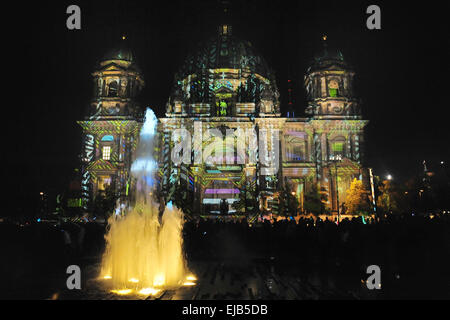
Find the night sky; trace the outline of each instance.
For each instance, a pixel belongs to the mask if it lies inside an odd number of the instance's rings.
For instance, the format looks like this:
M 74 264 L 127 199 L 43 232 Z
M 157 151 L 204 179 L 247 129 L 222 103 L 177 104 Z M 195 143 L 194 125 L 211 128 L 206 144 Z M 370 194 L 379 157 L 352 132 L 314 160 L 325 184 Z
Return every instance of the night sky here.
M 321 50 L 321 34 L 327 34 L 330 46 L 339 48 L 358 74 L 355 84 L 362 102 L 364 118 L 370 120 L 366 133 L 366 164 L 374 168 L 376 175 L 383 176 L 390 172 L 400 182 L 422 171 L 421 161 L 426 160 L 431 168 L 438 167 L 440 160 L 450 161 L 446 94 L 449 88 L 445 78 L 448 71 L 448 38 L 444 4 L 440 2 L 426 7 L 422 4 L 415 7 L 413 2 L 396 2 L 395 6 L 379 1 L 251 1 L 232 1 L 230 18 L 234 35 L 251 42 L 274 70 L 281 96 L 282 110 L 284 115 L 287 103 L 287 79 L 294 82 L 294 102 L 297 114 L 302 117 L 306 104 L 303 77 L 306 69 L 314 54 Z M 40 190 L 52 194 L 66 188 L 78 163 L 78 155 L 81 149 L 81 130 L 75 122 L 82 119 L 93 92 L 91 75 L 98 60 L 121 40 L 122 34 L 127 36 L 127 45 L 132 48 L 143 73 L 146 85 L 139 99 L 142 107 L 151 106 L 161 117 L 171 89 L 174 74 L 183 62 L 188 52 L 194 50 L 199 42 L 215 35 L 223 16 L 217 1 L 121 1 L 55 1 L 40 3 L 26 9 L 26 17 L 15 24 L 33 21 L 14 41 L 25 47 L 20 64 L 24 69 L 18 81 L 22 81 L 21 89 L 6 125 L 11 127 L 10 152 L 6 160 L 6 175 L 11 181 L 9 204 L 33 207 Z M 69 31 L 66 27 L 66 7 L 75 3 L 81 7 L 82 30 Z M 382 30 L 368 30 L 366 26 L 366 7 L 371 4 L 380 5 L 382 15 Z

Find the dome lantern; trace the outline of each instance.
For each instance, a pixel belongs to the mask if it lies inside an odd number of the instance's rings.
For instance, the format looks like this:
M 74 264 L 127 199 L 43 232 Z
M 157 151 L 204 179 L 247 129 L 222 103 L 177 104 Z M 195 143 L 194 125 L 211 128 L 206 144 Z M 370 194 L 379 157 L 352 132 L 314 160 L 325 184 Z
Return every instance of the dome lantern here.
M 144 86 L 144 81 L 140 71 L 136 64 L 132 51 L 123 46 L 108 51 L 99 62 L 96 69 L 92 74 L 94 82 L 94 95 L 89 112 L 89 117 L 105 117 L 109 118 L 114 117 L 129 117 L 134 118 L 140 110 L 136 106 L 135 99 L 140 91 Z
M 197 115 L 206 116 L 241 116 L 256 115 L 261 108 L 263 92 L 268 90 L 272 93 L 264 95 L 273 97 L 270 105 L 266 100 L 264 110 L 270 110 L 263 116 L 272 116 L 279 115 L 279 106 L 277 89 L 272 71 L 250 42 L 241 40 L 232 34 L 232 26 L 228 24 L 223 24 L 218 27 L 218 34 L 199 45 L 199 50 L 189 55 L 175 77 L 175 87 L 172 92 L 181 92 L 181 95 L 173 96 L 167 106 L 167 114 L 177 116 Z

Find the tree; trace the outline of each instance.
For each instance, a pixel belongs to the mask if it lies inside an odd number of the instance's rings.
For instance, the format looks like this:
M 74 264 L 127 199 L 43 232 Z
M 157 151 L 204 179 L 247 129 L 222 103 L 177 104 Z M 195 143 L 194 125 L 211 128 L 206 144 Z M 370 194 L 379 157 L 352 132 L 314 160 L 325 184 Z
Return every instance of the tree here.
M 352 182 L 346 196 L 345 203 L 347 210 L 350 214 L 360 214 L 365 215 L 369 213 L 371 209 L 370 203 L 367 190 L 364 187 L 362 181 L 355 178 Z
M 399 207 L 398 206 L 399 193 L 396 189 L 392 182 L 388 180 L 380 182 L 378 189 L 377 208 L 383 212 L 383 213 L 387 213 L 398 212 Z
M 291 189 L 288 185 L 285 187 L 283 187 L 279 194 L 279 209 L 280 207 L 279 214 L 282 215 L 287 216 L 296 215 L 298 210 L 299 204 L 298 199 L 291 193 Z
M 103 192 L 99 193 L 95 198 L 93 202 L 93 211 L 96 216 L 98 215 L 103 216 L 106 221 L 113 212 L 116 206 L 117 201 L 118 197 L 115 192 L 113 185 L 108 185 Z
M 305 193 L 304 205 L 304 209 L 306 213 L 311 213 L 317 215 L 322 214 L 326 212 L 325 201 L 326 203 L 327 199 L 326 195 L 320 192 L 318 187 L 317 184 L 313 183 L 306 194 Z
M 256 183 L 254 182 L 252 183 L 248 182 L 247 184 L 245 181 L 243 187 L 239 188 L 240 192 L 238 201 L 236 201 L 232 204 L 232 208 L 239 212 L 251 213 L 255 212 L 258 208 L 258 203 L 256 197 L 256 191 L 255 187 Z

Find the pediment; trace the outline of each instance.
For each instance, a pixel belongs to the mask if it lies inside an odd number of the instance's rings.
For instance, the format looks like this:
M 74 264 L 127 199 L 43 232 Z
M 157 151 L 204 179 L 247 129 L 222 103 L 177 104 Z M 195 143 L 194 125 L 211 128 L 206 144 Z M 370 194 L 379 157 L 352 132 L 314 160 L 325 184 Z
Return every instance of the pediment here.
M 99 159 L 89 164 L 90 165 L 86 168 L 91 171 L 92 170 L 98 171 L 101 170 L 112 170 L 116 169 L 110 162 L 102 159 Z
M 99 71 L 101 72 L 108 71 L 125 71 L 125 68 L 124 68 L 113 62 L 112 62 L 108 64 L 103 66 Z
M 361 165 L 358 163 L 348 158 L 344 157 L 338 164 L 338 167 L 349 168 L 353 168 L 351 169 L 357 170 L 361 168 Z

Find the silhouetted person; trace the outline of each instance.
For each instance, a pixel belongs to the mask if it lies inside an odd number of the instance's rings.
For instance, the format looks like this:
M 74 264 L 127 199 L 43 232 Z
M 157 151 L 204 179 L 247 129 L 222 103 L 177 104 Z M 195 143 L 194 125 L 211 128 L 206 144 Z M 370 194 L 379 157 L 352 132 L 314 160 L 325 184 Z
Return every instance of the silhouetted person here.
M 225 199 L 222 199 L 220 205 L 220 211 L 221 215 L 224 215 L 228 214 L 228 205 Z

